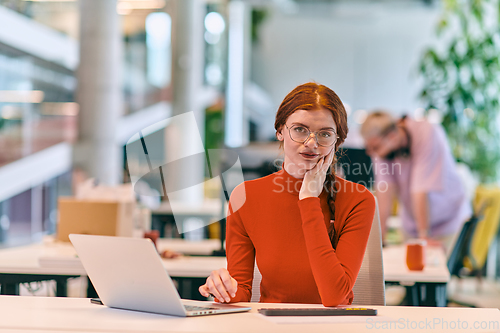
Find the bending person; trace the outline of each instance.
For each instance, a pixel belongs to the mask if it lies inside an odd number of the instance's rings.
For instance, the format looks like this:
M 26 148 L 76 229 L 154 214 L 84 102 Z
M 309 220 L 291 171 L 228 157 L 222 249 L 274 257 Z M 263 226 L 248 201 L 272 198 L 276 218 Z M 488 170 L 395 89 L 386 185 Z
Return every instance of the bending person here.
M 416 237 L 426 239 L 430 245 L 442 245 L 448 253 L 462 224 L 471 216 L 471 209 L 446 138 L 444 130 L 440 125 L 432 124 L 425 120 L 417 121 L 407 117 L 395 121 L 388 112 L 378 111 L 370 114 L 362 125 L 361 132 L 364 139 L 367 151 L 374 161 L 376 195 L 379 203 L 382 231 L 385 235 L 386 221 L 390 214 L 394 198 L 398 198 L 401 204 L 402 227 L 405 238 L 412 238 Z

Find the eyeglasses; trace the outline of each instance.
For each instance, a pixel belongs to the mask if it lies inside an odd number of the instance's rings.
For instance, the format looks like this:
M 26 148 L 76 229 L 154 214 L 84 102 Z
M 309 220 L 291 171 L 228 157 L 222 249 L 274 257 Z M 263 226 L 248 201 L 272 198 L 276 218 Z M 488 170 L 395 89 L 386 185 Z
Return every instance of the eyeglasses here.
M 300 143 L 305 143 L 310 137 L 311 133 L 314 134 L 314 138 L 317 144 L 320 146 L 326 147 L 334 145 L 339 137 L 338 137 L 336 132 L 332 130 L 322 130 L 315 132 L 311 132 L 307 127 L 300 125 L 293 125 L 289 128 L 285 123 L 285 127 L 288 129 L 290 137 L 292 141 Z

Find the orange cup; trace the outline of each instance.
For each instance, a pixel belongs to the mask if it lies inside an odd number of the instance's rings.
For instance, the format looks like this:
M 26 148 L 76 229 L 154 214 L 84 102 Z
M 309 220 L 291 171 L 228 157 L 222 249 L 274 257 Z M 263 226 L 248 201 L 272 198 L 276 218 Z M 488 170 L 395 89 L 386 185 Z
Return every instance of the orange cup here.
M 409 269 L 415 271 L 420 271 L 424 269 L 425 263 L 425 255 L 424 250 L 425 252 L 426 241 L 423 239 L 412 239 L 407 242 L 407 249 L 406 262 Z

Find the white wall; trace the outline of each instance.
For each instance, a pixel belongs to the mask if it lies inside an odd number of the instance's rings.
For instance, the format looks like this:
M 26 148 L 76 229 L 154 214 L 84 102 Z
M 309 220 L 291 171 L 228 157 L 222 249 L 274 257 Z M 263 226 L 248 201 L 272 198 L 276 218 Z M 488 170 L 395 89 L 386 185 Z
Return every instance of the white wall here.
M 325 4 L 300 4 L 298 14 L 287 14 L 276 8 L 272 9 L 260 29 L 259 41 L 252 50 L 253 58 L 252 70 L 253 80 L 270 94 L 276 109 L 287 93 L 297 85 L 312 80 L 329 86 L 354 110 L 381 107 L 388 108 L 396 113 L 411 112 L 420 106 L 418 99 L 417 65 L 422 52 L 433 40 L 434 30 L 441 9 L 435 6 L 431 7 L 417 1 L 399 4 L 395 2 L 372 4 L 361 3 Z M 351 131 L 355 130 L 356 124 L 352 124 Z

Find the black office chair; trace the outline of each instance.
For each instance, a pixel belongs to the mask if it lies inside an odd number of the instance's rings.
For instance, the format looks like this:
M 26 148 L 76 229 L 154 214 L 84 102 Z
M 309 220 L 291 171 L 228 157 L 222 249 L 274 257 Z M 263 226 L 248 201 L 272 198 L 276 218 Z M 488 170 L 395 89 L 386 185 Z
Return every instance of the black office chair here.
M 468 255 L 470 251 L 471 241 L 479 219 L 477 216 L 473 215 L 463 226 L 461 231 L 458 237 L 454 247 L 448 259 L 447 265 L 451 276 L 455 276 L 460 277 L 462 271 L 464 267 L 464 260 Z
M 473 256 L 470 256 L 471 250 L 471 245 L 474 233 L 479 222 L 483 219 L 484 211 L 488 205 L 488 202 L 483 202 L 478 211 L 479 212 L 474 212 L 473 216 L 466 222 L 464 224 L 457 239 L 453 249 L 448 259 L 447 265 L 451 277 L 455 276 L 461 279 L 464 275 L 465 267 L 464 262 L 465 258 L 469 258 L 469 260 L 473 260 Z M 451 302 L 470 307 L 477 307 L 474 305 L 447 298 L 447 303 Z M 470 272 L 466 275 L 477 274 L 481 274 L 482 269 L 479 271 Z
M 350 148 L 342 147 L 337 154 L 338 159 L 337 166 L 342 168 L 344 178 L 349 181 L 363 185 L 370 189 L 373 186 L 374 180 L 373 164 L 370 156 L 367 155 L 365 149 Z

